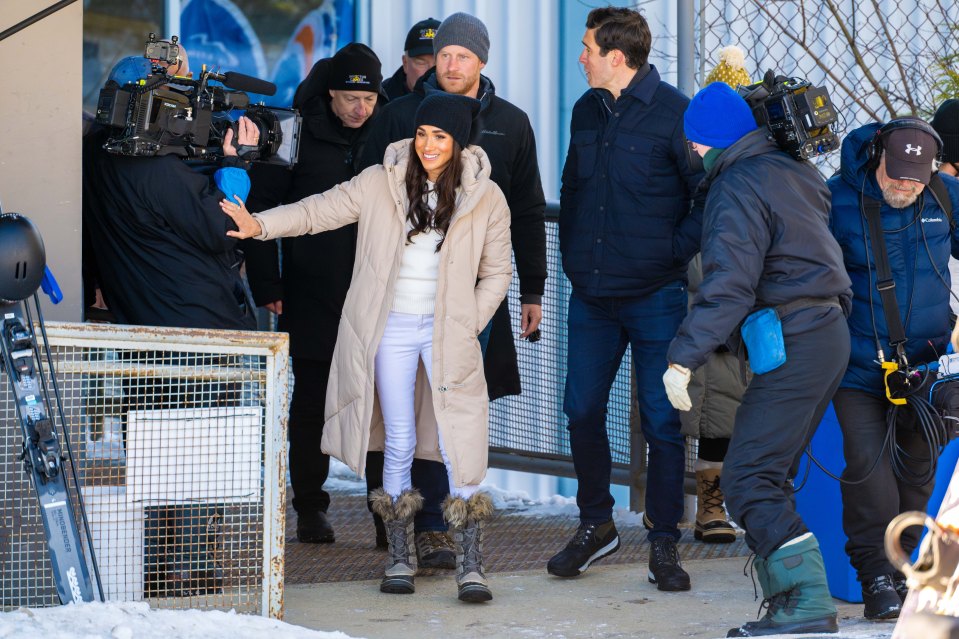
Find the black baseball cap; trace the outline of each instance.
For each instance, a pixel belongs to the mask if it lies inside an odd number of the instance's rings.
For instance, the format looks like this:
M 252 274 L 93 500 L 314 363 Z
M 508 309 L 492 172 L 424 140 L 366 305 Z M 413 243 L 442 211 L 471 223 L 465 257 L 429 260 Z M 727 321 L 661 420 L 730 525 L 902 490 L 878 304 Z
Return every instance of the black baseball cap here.
M 408 33 L 405 41 L 404 50 L 408 56 L 413 57 L 424 55 L 433 55 L 433 39 L 441 22 L 430 17 L 415 24 Z
M 884 135 L 882 141 L 885 152 L 885 171 L 889 178 L 896 180 L 908 180 L 928 184 L 934 169 L 934 163 L 938 150 L 937 140 L 928 132 L 920 129 L 906 126 L 900 128 L 896 128 Z

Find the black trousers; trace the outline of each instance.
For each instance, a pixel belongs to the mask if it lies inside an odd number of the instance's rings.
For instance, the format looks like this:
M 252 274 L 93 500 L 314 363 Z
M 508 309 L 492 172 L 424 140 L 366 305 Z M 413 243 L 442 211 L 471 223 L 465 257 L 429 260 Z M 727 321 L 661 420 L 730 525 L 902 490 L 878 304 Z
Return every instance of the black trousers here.
M 783 543 L 808 531 L 795 508 L 792 480 L 798 471 L 800 460 L 842 378 L 850 352 L 849 330 L 842 313 L 838 308 L 815 307 L 798 311 L 784 320 L 783 329 L 787 362 L 777 369 L 752 378 L 737 412 L 733 434 L 723 467 L 722 484 L 731 516 L 745 529 L 747 546 L 764 560 Z
M 413 487 L 419 490 L 424 499 L 423 507 L 416 515 L 414 521 L 415 532 L 434 531 L 446 531 L 448 527 L 442 514 L 442 502 L 450 492 L 447 471 L 443 463 L 430 460 L 414 458 L 411 471 L 411 479 Z M 367 454 L 366 477 L 368 493 L 378 488 L 382 488 L 384 456 L 383 451 L 369 451 Z M 371 506 L 368 500 L 368 508 L 372 511 Z
M 294 386 L 290 409 L 289 428 L 289 466 L 293 495 L 292 506 L 297 513 L 326 512 L 330 502 L 329 494 L 322 488 L 329 475 L 330 456 L 321 453 L 321 441 L 323 432 L 326 391 L 332 362 L 293 357 Z
M 884 536 L 887 525 L 897 514 L 913 510 L 924 511 L 933 488 L 933 482 L 920 486 L 912 486 L 896 478 L 891 464 L 890 451 L 882 447 L 887 434 L 886 414 L 890 404 L 885 397 L 853 389 L 839 389 L 833 401 L 843 435 L 843 447 L 846 464 L 842 477 L 853 482 L 865 477 L 875 463 L 875 469 L 864 483 L 841 485 L 843 505 L 843 528 L 847 536 L 846 551 L 861 582 L 894 571 L 884 552 Z M 896 444 L 910 456 L 910 468 L 917 470 L 930 461 L 922 436 L 916 431 L 898 428 Z M 901 535 L 901 544 L 909 555 L 918 545 L 921 531 L 920 527 L 910 527 Z

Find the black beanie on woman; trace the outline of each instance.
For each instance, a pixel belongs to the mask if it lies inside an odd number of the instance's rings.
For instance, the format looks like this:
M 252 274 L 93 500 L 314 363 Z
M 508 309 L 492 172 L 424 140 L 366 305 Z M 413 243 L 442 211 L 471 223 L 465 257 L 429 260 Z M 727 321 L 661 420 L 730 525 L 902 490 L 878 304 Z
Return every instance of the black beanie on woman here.
M 441 129 L 451 135 L 461 148 L 466 148 L 470 142 L 473 123 L 475 117 L 479 112 L 481 104 L 478 100 L 465 96 L 438 91 L 434 91 L 428 94 L 419 106 L 416 112 L 414 122 L 414 130 L 422 125 L 432 126 Z

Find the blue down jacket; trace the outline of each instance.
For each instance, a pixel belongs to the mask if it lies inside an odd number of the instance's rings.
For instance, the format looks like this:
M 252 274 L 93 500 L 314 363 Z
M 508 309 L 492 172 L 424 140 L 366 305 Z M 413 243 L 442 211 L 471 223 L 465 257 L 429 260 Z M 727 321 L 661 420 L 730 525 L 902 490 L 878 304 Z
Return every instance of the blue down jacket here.
M 951 331 L 949 298 L 950 292 L 949 255 L 959 256 L 959 233 L 950 230 L 948 219 L 927 189 L 915 205 L 902 209 L 894 209 L 883 201 L 874 170 L 868 167 L 868 148 L 880 124 L 869 124 L 852 131 L 842 143 L 840 171 L 826 182 L 833 196 L 830 229 L 842 248 L 846 268 L 852 281 L 854 300 L 852 312 L 848 319 L 851 336 L 850 362 L 840 387 L 857 389 L 883 395 L 882 371 L 877 360 L 877 333 L 887 361 L 892 355 L 882 303 L 876 288 L 876 268 L 866 219 L 860 208 L 860 197 L 863 193 L 882 202 L 881 216 L 899 310 L 907 338 L 906 355 L 913 365 L 933 360 L 945 351 Z M 959 180 L 943 175 L 952 202 L 954 218 L 959 211 Z

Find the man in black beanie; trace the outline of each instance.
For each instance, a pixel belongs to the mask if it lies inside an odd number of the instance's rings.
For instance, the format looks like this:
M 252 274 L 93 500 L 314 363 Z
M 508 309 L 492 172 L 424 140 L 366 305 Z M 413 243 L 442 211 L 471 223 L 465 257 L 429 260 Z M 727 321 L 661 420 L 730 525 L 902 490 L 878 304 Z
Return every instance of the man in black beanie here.
M 393 100 L 409 94 L 413 89 L 416 83 L 434 64 L 433 39 L 440 24 L 438 20 L 431 17 L 415 23 L 406 36 L 401 65 L 392 76 L 383 82 L 382 89 L 389 99 Z
M 931 122 L 932 127 L 936 130 L 943 142 L 942 155 L 942 164 L 939 169 L 940 173 L 953 176 L 959 175 L 959 99 L 952 98 L 945 101 L 938 108 Z
M 361 164 L 365 167 L 382 162 L 385 150 L 389 143 L 412 137 L 415 111 L 427 94 L 446 92 L 476 98 L 482 103 L 472 143 L 484 148 L 491 164 L 491 178 L 502 190 L 510 207 L 512 240 L 520 289 L 521 317 L 519 323 L 520 338 L 527 338 L 535 332 L 542 318 L 542 299 L 546 276 L 545 200 L 539 174 L 534 134 L 527 115 L 520 109 L 496 95 L 492 82 L 480 74 L 488 59 L 490 41 L 486 26 L 477 17 L 464 13 L 454 13 L 445 19 L 436 31 L 433 42 L 437 65 L 419 80 L 410 94 L 390 102 L 378 118 L 365 149 Z M 455 558 L 439 503 L 447 493 L 445 467 L 440 463 L 423 459 L 413 459 L 412 482 L 423 494 L 426 503 L 415 519 L 416 544 L 421 566 L 454 568 Z M 521 393 L 512 326 L 505 299 L 489 326 L 478 336 L 484 351 L 484 368 L 491 399 Z M 371 490 L 381 485 L 382 452 L 371 452 L 367 460 L 367 483 Z
M 333 543 L 335 534 L 325 515 L 331 499 L 322 487 L 329 473 L 329 456 L 321 452 L 326 390 L 340 316 L 353 269 L 357 231 L 355 224 L 332 231 L 282 240 L 282 272 L 276 242 L 245 242 L 247 272 L 255 303 L 279 315 L 279 330 L 290 333 L 290 351 L 295 379 L 289 421 L 289 462 L 294 508 L 297 513 L 297 539 L 303 543 Z M 299 160 L 292 170 L 273 165 L 255 164 L 251 171 L 252 187 L 247 204 L 250 211 L 261 211 L 324 191 L 359 174 L 358 158 L 369 133 L 371 119 L 381 98 L 381 66 L 376 54 L 366 45 L 352 42 L 331 57 L 317 62 L 295 93 L 292 106 L 301 112 L 304 126 L 300 141 Z

